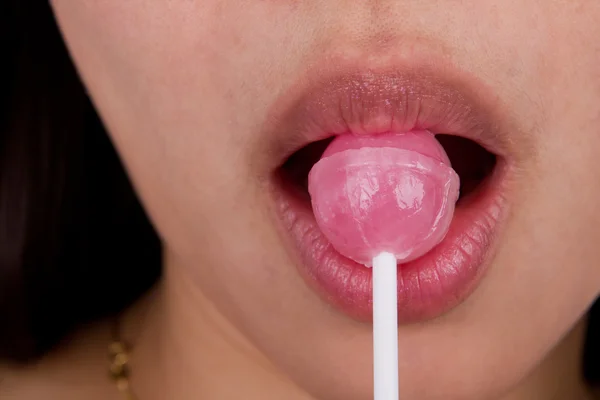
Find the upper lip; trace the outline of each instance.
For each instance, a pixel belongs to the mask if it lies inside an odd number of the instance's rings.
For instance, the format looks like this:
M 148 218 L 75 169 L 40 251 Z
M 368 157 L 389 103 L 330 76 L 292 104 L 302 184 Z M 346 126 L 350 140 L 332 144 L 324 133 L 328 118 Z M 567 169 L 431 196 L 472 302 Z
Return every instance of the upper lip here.
M 345 133 L 362 134 L 374 134 L 386 132 L 400 132 L 418 129 L 428 130 L 436 134 L 447 134 L 461 136 L 474 141 L 502 159 L 514 151 L 511 147 L 515 141 L 510 138 L 517 130 L 501 115 L 502 110 L 485 95 L 486 88 L 475 79 L 462 79 L 450 78 L 439 73 L 411 69 L 405 70 L 366 70 L 337 71 L 305 80 L 283 96 L 281 101 L 277 101 L 268 121 L 275 121 L 269 136 L 274 154 L 278 155 L 277 163 L 282 163 L 292 154 L 309 143 L 325 139 L 332 136 Z

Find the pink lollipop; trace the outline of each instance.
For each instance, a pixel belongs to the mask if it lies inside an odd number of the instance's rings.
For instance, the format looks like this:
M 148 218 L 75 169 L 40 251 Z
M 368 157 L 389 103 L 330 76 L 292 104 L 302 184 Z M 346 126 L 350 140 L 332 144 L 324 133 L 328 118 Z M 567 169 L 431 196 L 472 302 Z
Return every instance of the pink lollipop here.
M 430 250 L 442 240 L 448 229 L 453 213 L 459 190 L 459 178 L 452 168 L 443 149 L 429 131 L 403 133 L 390 133 L 373 136 L 342 135 L 336 138 L 325 151 L 321 160 L 314 165 L 309 175 L 309 190 L 317 223 L 334 248 L 347 257 L 365 265 L 371 265 L 373 258 L 383 252 L 392 253 L 398 261 L 406 262 L 421 256 Z
M 459 190 L 459 178 L 453 170 L 443 149 L 429 131 L 404 133 L 392 133 L 370 136 L 343 135 L 336 138 L 325 151 L 321 160 L 314 165 L 309 175 L 309 190 L 317 223 L 334 248 L 347 257 L 365 265 L 373 265 L 373 330 L 374 352 L 374 400 L 395 400 L 399 399 L 398 375 L 397 276 L 397 261 L 409 261 L 425 254 L 441 241 L 449 228 Z

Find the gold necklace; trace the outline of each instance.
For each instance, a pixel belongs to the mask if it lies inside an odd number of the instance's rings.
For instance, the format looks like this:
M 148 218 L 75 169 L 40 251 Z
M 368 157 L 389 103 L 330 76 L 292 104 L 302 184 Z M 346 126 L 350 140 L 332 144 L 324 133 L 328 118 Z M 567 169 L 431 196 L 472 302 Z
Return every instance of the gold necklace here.
M 130 377 L 131 373 L 130 364 L 130 353 L 131 347 L 120 338 L 120 327 L 119 320 L 116 318 L 112 331 L 112 340 L 108 347 L 109 367 L 109 377 L 115 384 L 117 388 L 125 400 L 137 400 L 137 396 L 135 396 L 130 384 Z

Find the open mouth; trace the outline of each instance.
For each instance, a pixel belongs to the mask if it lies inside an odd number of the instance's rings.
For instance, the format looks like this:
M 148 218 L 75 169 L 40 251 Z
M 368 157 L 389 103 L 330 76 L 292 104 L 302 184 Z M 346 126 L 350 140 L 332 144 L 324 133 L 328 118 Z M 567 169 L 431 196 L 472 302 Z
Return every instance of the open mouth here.
M 460 180 L 460 192 L 457 207 L 460 207 L 476 195 L 478 191 L 492 175 L 497 163 L 497 156 L 472 140 L 463 137 L 444 134 L 439 134 L 435 137 L 441 144 L 449 158 L 452 166 L 459 176 Z M 329 138 L 310 143 L 292 154 L 277 171 L 278 176 L 285 188 L 293 196 L 310 208 L 310 197 L 308 191 L 308 175 L 314 164 L 320 160 L 323 153 L 334 137 Z
M 308 174 L 335 136 L 344 134 L 369 135 L 390 132 L 408 132 L 416 130 L 428 130 L 434 134 L 446 152 L 453 168 L 460 177 L 460 194 L 449 230 L 443 240 L 427 254 L 398 266 L 399 322 L 406 323 L 435 317 L 459 305 L 476 287 L 488 263 L 499 226 L 507 207 L 503 184 L 509 169 L 504 144 L 493 140 L 502 136 L 492 129 L 498 125 L 487 121 L 485 111 L 480 111 L 461 93 L 454 88 L 416 78 L 392 75 L 372 76 L 353 76 L 350 85 L 345 77 L 340 84 L 331 84 L 300 100 L 279 128 L 290 132 L 298 139 L 274 171 L 272 188 L 282 224 L 283 236 L 291 239 L 289 249 L 307 283 L 326 301 L 332 303 L 345 313 L 360 320 L 371 319 L 372 283 L 371 270 L 343 256 L 333 248 L 318 227 L 313 214 L 308 188 Z

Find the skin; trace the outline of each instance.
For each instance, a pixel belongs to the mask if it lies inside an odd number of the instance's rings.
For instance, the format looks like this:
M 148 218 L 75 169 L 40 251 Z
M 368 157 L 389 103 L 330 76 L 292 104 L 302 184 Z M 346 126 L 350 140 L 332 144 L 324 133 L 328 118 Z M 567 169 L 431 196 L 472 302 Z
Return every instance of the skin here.
M 600 24 L 600 2 L 544 0 L 466 0 L 453 2 L 389 0 L 359 2 L 339 0 L 273 1 L 241 0 L 230 1 L 52 0 L 52 4 L 74 60 L 151 217 L 165 243 L 165 277 L 154 294 L 127 313 L 124 331 L 136 339 L 133 384 L 141 400 L 210 398 L 359 400 L 371 398 L 371 335 L 368 327 L 331 309 L 301 280 L 270 215 L 271 204 L 263 189 L 273 157 L 268 151 L 264 132 L 274 103 L 306 70 L 306 66 L 323 55 L 368 54 L 377 62 L 390 54 L 401 59 L 437 58 L 482 81 L 504 106 L 503 113 L 523 131 L 514 147 L 517 173 L 513 176 L 510 214 L 494 258 L 480 287 L 460 306 L 439 318 L 420 324 L 400 327 L 402 399 L 578 399 L 587 394 L 578 370 L 584 329 L 582 316 L 600 292 L 600 227 L 598 171 L 600 167 Z M 117 396 L 112 386 L 104 380 L 106 327 L 100 326 L 77 336 L 72 345 L 44 361 L 37 370 L 18 373 L 13 386 L 15 399 L 34 397 L 36 391 L 58 398 L 80 395 L 90 398 Z M 50 372 L 71 378 L 49 382 Z

